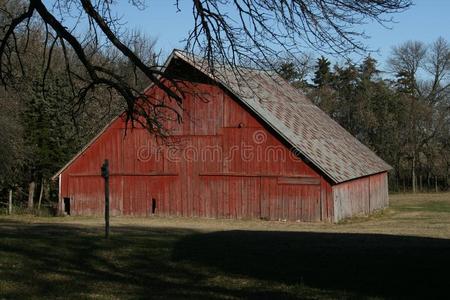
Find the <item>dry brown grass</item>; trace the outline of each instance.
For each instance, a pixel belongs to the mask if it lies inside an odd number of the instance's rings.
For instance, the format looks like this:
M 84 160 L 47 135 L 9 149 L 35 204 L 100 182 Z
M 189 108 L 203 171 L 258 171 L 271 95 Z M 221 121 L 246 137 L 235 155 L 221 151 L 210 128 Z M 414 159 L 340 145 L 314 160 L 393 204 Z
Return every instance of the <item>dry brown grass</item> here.
M 176 299 L 277 299 L 396 298 L 438 298 L 447 294 L 447 278 L 443 276 L 450 268 L 450 193 L 441 194 L 391 195 L 391 207 L 369 217 L 359 217 L 336 224 L 318 224 L 262 221 L 216 220 L 173 218 L 135 218 L 117 217 L 112 219 L 112 239 L 103 239 L 103 218 L 69 217 L 50 218 L 27 216 L 0 217 L 0 299 L 126 299 L 147 298 Z
M 112 227 L 137 226 L 158 228 L 168 228 L 191 229 L 199 231 L 249 230 L 278 231 L 323 232 L 348 233 L 376 233 L 400 235 L 408 235 L 429 237 L 450 238 L 450 193 L 420 193 L 416 194 L 396 194 L 390 195 L 390 207 L 373 215 L 357 217 L 343 221 L 338 224 L 308 223 L 254 220 L 236 220 L 196 219 L 177 217 L 155 217 L 147 218 L 125 217 L 113 217 L 111 221 Z M 65 217 L 41 218 L 30 216 L 21 216 L 3 217 L 4 220 L 15 220 L 28 223 L 56 223 L 89 226 L 102 226 L 104 218 L 88 217 Z

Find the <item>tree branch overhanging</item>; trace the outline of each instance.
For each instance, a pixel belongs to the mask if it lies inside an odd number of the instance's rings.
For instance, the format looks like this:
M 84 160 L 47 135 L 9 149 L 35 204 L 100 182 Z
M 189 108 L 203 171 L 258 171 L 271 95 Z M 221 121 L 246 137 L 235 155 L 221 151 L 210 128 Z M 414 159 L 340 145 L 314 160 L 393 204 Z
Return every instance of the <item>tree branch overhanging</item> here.
M 293 58 L 306 47 L 332 53 L 346 54 L 350 51 L 364 49 L 364 45 L 358 40 L 365 35 L 353 29 L 370 19 L 383 24 L 390 21 L 386 18 L 388 14 L 405 10 L 411 5 L 410 0 L 327 1 L 321 0 L 289 0 L 285 1 L 271 0 L 192 0 L 193 27 L 186 39 L 186 51 L 197 54 L 204 54 L 210 70 L 214 73 L 217 65 L 228 65 L 236 72 L 236 66 L 242 64 L 264 68 L 273 68 L 273 57 L 278 57 L 281 52 L 287 52 Z M 51 31 L 52 41 L 43 41 L 44 47 L 51 45 L 43 63 L 45 75 L 53 61 L 52 56 L 60 52 L 72 91 L 75 106 L 81 107 L 84 100 L 98 88 L 105 88 L 119 95 L 126 102 L 127 119 L 133 123 L 141 112 L 136 104 L 140 101 L 146 101 L 146 96 L 125 78 L 118 68 L 111 65 L 106 66 L 101 58 L 103 52 L 110 50 L 116 53 L 112 58 L 132 64 L 135 80 L 137 72 L 142 73 L 147 80 L 161 89 L 180 106 L 184 91 L 173 78 L 166 78 L 157 66 L 146 64 L 146 59 L 134 51 L 131 45 L 124 42 L 122 34 L 123 25 L 114 12 L 115 1 L 105 0 L 55 0 L 50 3 L 39 0 L 31 0 L 22 3 L 24 11 L 19 14 L 4 12 L 5 18 L 10 21 L 3 28 L 3 34 L 0 46 L 0 76 L 3 84 L 8 85 L 5 79 L 11 72 L 12 55 L 18 56 L 19 66 L 22 62 L 15 35 L 21 25 L 26 24 L 26 34 L 30 33 L 29 24 L 33 19 L 45 25 L 46 38 Z M 75 25 L 87 22 L 88 34 L 83 37 L 77 35 L 78 31 L 68 26 L 71 19 Z M 128 3 L 141 10 L 147 9 L 146 1 L 134 0 Z M 161 124 L 148 124 L 147 128 L 161 128 Z M 72 57 L 76 57 L 76 64 L 80 64 L 83 68 L 75 68 Z M 181 10 L 177 0 L 175 9 Z M 148 120 L 157 120 L 149 115 Z

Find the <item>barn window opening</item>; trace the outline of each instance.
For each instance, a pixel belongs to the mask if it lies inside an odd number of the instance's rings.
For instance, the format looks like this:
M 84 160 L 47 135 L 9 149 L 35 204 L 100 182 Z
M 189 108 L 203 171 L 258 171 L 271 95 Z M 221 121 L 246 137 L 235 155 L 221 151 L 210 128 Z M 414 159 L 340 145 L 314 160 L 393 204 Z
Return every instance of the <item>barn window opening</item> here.
M 151 213 L 152 215 L 156 213 L 157 206 L 156 199 L 152 198 L 151 205 Z
M 68 215 L 70 215 L 70 198 L 66 198 L 62 199 L 64 200 L 64 212 Z

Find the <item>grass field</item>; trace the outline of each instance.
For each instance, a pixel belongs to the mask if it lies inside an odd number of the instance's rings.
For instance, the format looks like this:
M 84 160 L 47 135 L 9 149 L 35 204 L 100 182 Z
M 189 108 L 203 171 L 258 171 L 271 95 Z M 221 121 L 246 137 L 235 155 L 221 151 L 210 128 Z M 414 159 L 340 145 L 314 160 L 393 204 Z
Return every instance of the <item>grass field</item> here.
M 391 195 L 391 208 L 370 218 L 358 218 L 337 224 L 312 224 L 257 221 L 206 220 L 174 218 L 133 219 L 120 217 L 112 219 L 112 239 L 103 240 L 102 218 L 39 218 L 28 216 L 0 217 L 0 299 L 133 299 L 146 298 L 237 299 L 241 298 L 268 299 L 386 298 L 435 298 L 449 295 L 450 249 L 450 193 L 440 194 Z

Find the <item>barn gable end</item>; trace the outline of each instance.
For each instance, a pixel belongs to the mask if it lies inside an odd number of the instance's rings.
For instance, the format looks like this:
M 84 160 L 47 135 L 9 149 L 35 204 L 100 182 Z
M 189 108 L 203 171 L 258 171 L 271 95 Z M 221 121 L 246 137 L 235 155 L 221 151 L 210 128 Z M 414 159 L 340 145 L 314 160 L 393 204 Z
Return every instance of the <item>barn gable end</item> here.
M 337 150 L 336 139 L 323 143 L 323 114 L 302 95 L 289 89 L 286 93 L 261 90 L 261 79 L 267 88 L 267 78 L 258 73 L 258 80 L 249 79 L 259 83 L 262 94 L 252 100 L 244 97 L 242 91 L 233 90 L 229 81 L 213 79 L 200 67 L 176 50 L 167 64 L 166 72 L 174 72 L 182 68 L 186 85 L 190 90 L 183 101 L 183 124 L 168 123 L 167 127 L 171 129 L 170 143 L 161 143 L 142 128 L 128 129 L 125 136 L 125 121 L 120 117 L 115 120 L 68 164 L 56 174 L 60 179 L 60 209 L 63 210 L 64 197 L 70 199 L 71 214 L 86 215 L 99 215 L 103 213 L 102 180 L 100 174 L 100 166 L 105 158 L 110 160 L 111 174 L 111 209 L 113 215 L 126 215 L 147 216 L 152 214 L 194 217 L 223 218 L 243 218 L 302 221 L 337 221 L 342 218 L 361 213 L 367 213 L 387 205 L 387 184 L 383 184 L 388 166 L 347 133 L 342 133 L 339 125 L 325 121 L 334 126 L 331 132 L 340 134 L 339 138 L 349 150 L 344 157 L 360 150 L 366 155 L 364 163 L 333 164 L 329 162 L 330 157 L 339 160 L 339 154 L 328 155 L 323 153 L 332 146 L 331 153 Z M 305 125 L 305 118 L 299 119 L 297 105 L 301 108 L 302 113 L 314 113 L 313 124 Z M 151 87 L 146 92 L 154 97 L 164 98 L 163 93 L 156 87 Z M 368 194 L 368 198 L 364 204 L 358 204 L 358 197 Z M 362 178 L 373 178 L 373 184 L 366 184 Z M 299 136 L 307 147 L 298 147 Z M 302 125 L 306 126 L 307 133 L 299 131 Z M 318 143 L 310 140 L 318 137 L 322 138 Z M 318 154 L 326 163 L 318 163 Z M 371 170 L 363 169 L 371 163 Z M 348 213 L 348 206 L 355 207 Z M 191 73 L 193 80 L 187 81 Z M 358 170 L 350 171 L 356 166 Z

